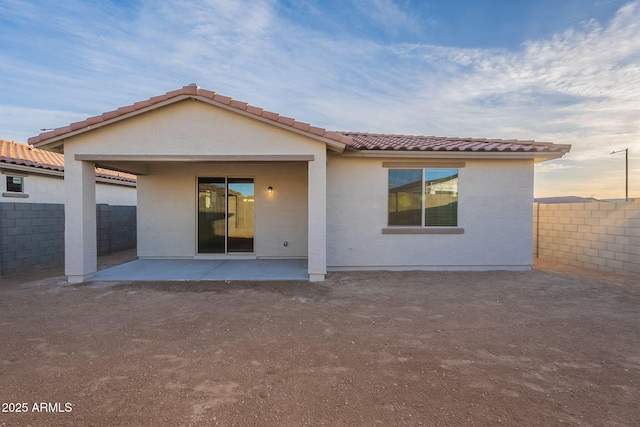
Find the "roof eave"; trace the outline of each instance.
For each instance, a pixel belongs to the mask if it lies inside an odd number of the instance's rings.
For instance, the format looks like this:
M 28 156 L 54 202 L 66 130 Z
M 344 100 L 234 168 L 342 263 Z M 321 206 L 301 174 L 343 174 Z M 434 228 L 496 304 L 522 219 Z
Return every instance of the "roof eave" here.
M 554 152 L 495 152 L 489 151 L 485 152 L 457 151 L 434 151 L 402 150 L 347 150 L 342 155 L 346 157 L 358 157 L 381 158 L 387 157 L 396 158 L 424 158 L 447 159 L 468 159 L 503 160 L 510 159 L 515 160 L 528 159 L 532 159 L 536 162 L 551 160 L 560 158 L 566 154 L 566 151 Z
M 183 94 L 130 112 L 119 115 L 113 118 L 104 120 L 97 123 L 64 133 L 39 141 L 30 144 L 37 148 L 53 148 L 64 144 L 64 140 L 120 121 L 164 107 L 175 103 L 191 99 L 200 101 L 244 116 L 295 133 L 326 143 L 328 149 L 341 153 L 345 150 L 346 144 L 306 131 L 289 126 L 285 124 L 256 115 L 200 95 Z

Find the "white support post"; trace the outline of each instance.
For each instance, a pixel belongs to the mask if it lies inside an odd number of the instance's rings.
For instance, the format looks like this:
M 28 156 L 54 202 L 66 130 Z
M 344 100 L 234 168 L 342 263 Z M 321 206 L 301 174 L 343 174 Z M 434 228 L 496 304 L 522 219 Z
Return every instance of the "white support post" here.
M 65 156 L 65 273 L 68 278 L 68 283 L 80 283 L 89 278 L 97 271 L 97 239 L 96 216 L 95 171 L 94 163 L 75 160 L 70 153 Z
M 308 162 L 308 269 L 310 281 L 321 281 L 325 280 L 327 255 L 326 250 L 327 243 L 326 234 L 326 151 L 323 150 L 322 153 L 316 154 L 313 161 Z

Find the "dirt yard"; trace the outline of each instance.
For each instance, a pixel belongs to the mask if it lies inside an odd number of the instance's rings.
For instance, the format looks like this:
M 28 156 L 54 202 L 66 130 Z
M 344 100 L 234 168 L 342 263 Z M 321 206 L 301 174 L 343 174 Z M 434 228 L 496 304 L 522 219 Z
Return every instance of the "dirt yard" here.
M 192 426 L 207 425 L 236 426 L 401 426 L 638 426 L 640 422 L 640 285 L 637 278 L 610 276 L 544 264 L 531 272 L 369 272 L 331 274 L 325 283 L 283 282 L 242 282 L 96 283 L 68 286 L 61 275 L 42 279 L 58 269 L 3 280 L 0 289 L 0 426 Z

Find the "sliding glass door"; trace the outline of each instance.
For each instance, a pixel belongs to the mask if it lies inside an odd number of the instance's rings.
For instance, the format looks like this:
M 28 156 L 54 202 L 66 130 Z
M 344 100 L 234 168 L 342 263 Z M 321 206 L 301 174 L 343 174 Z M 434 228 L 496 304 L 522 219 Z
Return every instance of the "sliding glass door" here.
M 207 254 L 220 254 L 240 252 L 253 252 L 254 248 L 254 184 L 252 178 L 236 178 L 214 177 L 214 178 L 198 178 L 198 253 Z

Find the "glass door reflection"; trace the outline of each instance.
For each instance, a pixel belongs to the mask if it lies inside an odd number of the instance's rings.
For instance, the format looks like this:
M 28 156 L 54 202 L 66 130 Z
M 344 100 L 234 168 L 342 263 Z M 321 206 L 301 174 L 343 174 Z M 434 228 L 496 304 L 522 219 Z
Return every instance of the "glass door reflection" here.
M 227 210 L 227 252 L 253 252 L 254 248 L 254 188 L 253 179 L 229 178 L 228 183 Z
M 209 254 L 221 254 L 233 252 L 253 252 L 254 248 L 254 186 L 253 179 L 247 178 L 233 178 L 216 177 L 212 178 L 198 178 L 198 253 Z

